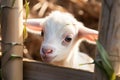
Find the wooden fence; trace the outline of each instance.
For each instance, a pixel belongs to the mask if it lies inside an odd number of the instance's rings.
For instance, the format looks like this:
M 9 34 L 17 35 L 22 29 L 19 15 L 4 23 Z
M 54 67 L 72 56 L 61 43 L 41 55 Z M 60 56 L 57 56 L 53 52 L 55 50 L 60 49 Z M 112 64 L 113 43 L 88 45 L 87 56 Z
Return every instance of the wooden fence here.
M 94 79 L 94 75 L 93 75 L 94 73 L 84 71 L 75 69 L 67 68 L 63 67 L 59 67 L 51 65 L 36 61 L 28 60 L 25 59 L 24 61 L 23 68 L 23 74 L 24 74 L 23 76 L 24 80 L 92 80 Z

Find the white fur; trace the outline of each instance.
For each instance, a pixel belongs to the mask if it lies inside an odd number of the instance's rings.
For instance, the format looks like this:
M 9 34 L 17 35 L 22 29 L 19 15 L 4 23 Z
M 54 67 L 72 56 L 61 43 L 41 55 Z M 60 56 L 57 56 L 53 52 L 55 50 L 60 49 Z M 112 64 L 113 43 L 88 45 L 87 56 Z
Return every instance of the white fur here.
M 79 47 L 78 47 L 82 39 L 83 38 L 79 39 L 78 35 L 79 29 L 85 28 L 84 27 L 84 25 L 76 20 L 71 14 L 67 13 L 63 13 L 58 11 L 55 11 L 50 14 L 50 15 L 45 18 L 44 19 L 44 23 L 42 24 L 44 27 L 44 41 L 43 41 L 41 46 L 40 53 L 43 58 L 44 54 L 42 51 L 42 48 L 46 48 L 51 49 L 54 51 L 50 54 L 47 54 L 46 56 L 48 60 L 47 62 L 53 64 L 60 66 L 69 67 L 74 68 L 81 69 L 93 72 L 94 70 L 94 66 L 93 64 L 89 64 L 80 66 L 80 64 L 90 63 L 94 62 L 92 61 L 94 60 L 87 55 L 81 52 L 79 52 Z M 66 35 L 72 35 L 72 39 L 73 38 L 71 42 L 66 44 L 65 42 L 64 44 L 64 39 Z M 96 32 L 97 34 L 97 31 Z

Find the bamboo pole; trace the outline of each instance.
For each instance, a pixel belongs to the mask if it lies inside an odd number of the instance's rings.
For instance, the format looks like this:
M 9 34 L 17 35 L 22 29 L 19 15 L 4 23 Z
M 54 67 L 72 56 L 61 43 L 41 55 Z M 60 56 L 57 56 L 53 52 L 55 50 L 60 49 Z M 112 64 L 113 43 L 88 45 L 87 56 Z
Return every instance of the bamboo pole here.
M 22 11 L 23 7 L 23 0 L 2 0 L 1 3 L 2 1 L 1 5 L 2 9 L 2 16 L 1 14 L 2 20 L 1 26 L 2 32 L 2 79 L 5 80 L 22 80 L 23 78 L 23 64 L 22 59 L 23 53 L 22 55 L 23 51 L 23 45 L 22 47 L 23 38 L 22 33 L 23 35 L 23 26 L 22 21 L 23 15 Z
M 119 3 L 120 5 L 120 0 L 102 0 L 102 10 L 100 22 L 99 27 L 99 41 L 103 46 L 107 52 L 109 56 L 110 61 L 112 64 L 113 70 L 114 68 L 115 73 L 119 78 L 120 76 L 120 8 Z M 100 70 L 96 65 L 95 70 L 95 80 L 108 80 L 108 79 L 102 70 Z M 98 51 L 97 59 L 101 59 L 99 54 L 100 54 Z M 117 77 L 117 80 L 120 80 L 120 78 L 118 79 Z

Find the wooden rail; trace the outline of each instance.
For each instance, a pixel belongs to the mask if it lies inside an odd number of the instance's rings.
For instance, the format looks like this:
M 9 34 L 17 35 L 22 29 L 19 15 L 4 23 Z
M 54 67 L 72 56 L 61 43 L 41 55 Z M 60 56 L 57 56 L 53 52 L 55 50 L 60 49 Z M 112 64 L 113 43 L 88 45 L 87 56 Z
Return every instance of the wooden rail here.
M 24 71 L 24 80 L 93 80 L 93 73 L 80 70 L 73 69 L 69 68 L 59 67 L 47 64 L 40 62 L 28 60 L 24 60 L 23 69 L 24 69 L 23 73 Z

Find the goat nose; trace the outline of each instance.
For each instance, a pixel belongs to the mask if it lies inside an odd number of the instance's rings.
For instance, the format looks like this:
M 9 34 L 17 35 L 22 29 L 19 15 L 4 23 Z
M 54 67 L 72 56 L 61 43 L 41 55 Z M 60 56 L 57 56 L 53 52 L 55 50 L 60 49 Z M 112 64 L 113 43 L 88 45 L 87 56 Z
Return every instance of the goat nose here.
M 53 50 L 52 49 L 42 48 L 42 52 L 45 54 L 49 54 L 53 52 Z

